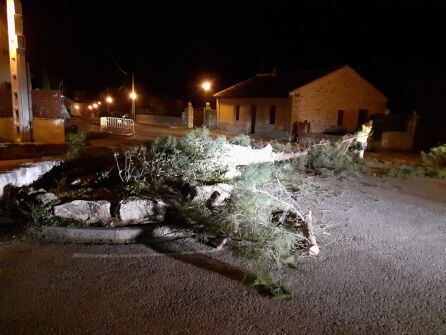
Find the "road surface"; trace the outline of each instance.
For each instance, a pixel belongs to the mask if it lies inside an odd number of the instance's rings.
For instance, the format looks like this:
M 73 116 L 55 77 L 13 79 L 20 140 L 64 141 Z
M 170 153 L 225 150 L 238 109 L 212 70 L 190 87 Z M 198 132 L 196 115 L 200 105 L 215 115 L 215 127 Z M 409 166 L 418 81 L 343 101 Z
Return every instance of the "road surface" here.
M 242 282 L 237 262 L 226 252 L 189 253 L 186 242 L 173 253 L 165 253 L 156 246 L 143 245 L 115 246 L 37 244 L 17 241 L 3 242 L 0 247 L 0 334 L 285 334 L 446 334 L 446 183 L 422 178 L 402 181 L 367 178 L 350 181 L 326 181 L 330 186 L 322 198 L 309 196 L 306 205 L 311 206 L 318 220 L 330 234 L 321 240 L 324 245 L 319 258 L 303 258 L 296 270 L 285 270 L 283 281 L 296 295 L 291 301 L 277 301 L 261 296 Z

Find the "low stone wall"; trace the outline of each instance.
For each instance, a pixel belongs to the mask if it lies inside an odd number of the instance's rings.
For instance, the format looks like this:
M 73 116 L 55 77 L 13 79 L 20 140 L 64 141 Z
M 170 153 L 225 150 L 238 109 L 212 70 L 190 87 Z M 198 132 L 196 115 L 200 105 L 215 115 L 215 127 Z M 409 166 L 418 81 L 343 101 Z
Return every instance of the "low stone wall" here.
M 245 123 L 240 122 L 236 123 L 227 123 L 219 122 L 217 126 L 217 129 L 222 131 L 231 133 L 236 134 L 248 134 L 249 132 L 249 125 Z
M 288 140 L 292 134 L 288 131 L 269 126 L 256 125 L 255 134 L 255 135 L 259 136 L 263 138 L 276 139 L 284 139 Z
M 412 133 L 408 132 L 398 131 L 390 131 L 382 133 L 381 147 L 382 149 L 403 150 L 411 150 L 413 146 L 413 141 L 414 137 Z
M 43 118 L 34 117 L 32 122 L 33 128 L 33 142 L 49 143 L 56 144 L 65 143 L 65 124 L 63 119 L 59 119 Z M 14 142 L 13 121 L 13 117 L 0 118 L 0 142 Z
M 140 228 L 73 228 L 57 227 L 43 226 L 38 229 L 32 228 L 28 230 L 27 234 L 29 237 L 50 242 L 71 243 L 84 243 L 91 244 L 89 243 L 104 244 L 127 244 L 136 242 L 144 232 L 144 230 Z
M 268 127 L 260 125 L 256 125 L 255 134 L 252 134 L 263 138 L 272 139 L 284 139 L 288 140 L 290 136 L 290 132 L 285 130 L 278 129 L 273 127 Z M 250 134 L 250 124 L 241 122 L 239 123 L 225 123 L 219 122 L 217 128 L 223 131 L 235 134 Z
M 33 118 L 33 138 L 34 142 L 51 143 L 65 143 L 65 124 L 63 119 Z
M 0 144 L 0 160 L 6 160 L 29 159 L 36 159 L 40 158 L 44 156 L 53 156 L 64 155 L 67 150 L 67 144 L 63 144 L 37 143 L 8 143 L 4 144 Z
M 155 115 L 137 115 L 136 118 L 136 123 L 145 124 L 164 126 L 171 127 L 185 127 L 186 125 L 185 121 L 180 117 L 174 117 Z
M 13 125 L 13 118 L 11 117 L 1 117 L 0 120 L 0 142 L 13 142 L 14 140 Z

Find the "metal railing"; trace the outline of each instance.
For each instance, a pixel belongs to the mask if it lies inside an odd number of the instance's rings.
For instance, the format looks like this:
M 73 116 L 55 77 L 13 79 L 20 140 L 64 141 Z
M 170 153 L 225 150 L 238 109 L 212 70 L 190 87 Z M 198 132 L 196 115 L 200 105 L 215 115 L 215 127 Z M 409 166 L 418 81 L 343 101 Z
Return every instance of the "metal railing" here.
M 130 119 L 123 118 L 107 117 L 100 117 L 100 126 L 101 132 L 117 133 L 122 134 L 135 136 L 135 125 L 134 120 Z

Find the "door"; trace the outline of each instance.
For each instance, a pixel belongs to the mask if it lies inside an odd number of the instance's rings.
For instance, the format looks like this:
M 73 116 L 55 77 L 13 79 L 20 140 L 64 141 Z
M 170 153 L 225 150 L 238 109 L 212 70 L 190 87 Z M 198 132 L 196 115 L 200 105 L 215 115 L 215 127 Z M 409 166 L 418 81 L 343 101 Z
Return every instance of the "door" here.
M 250 133 L 253 134 L 255 133 L 256 119 L 256 106 L 251 106 L 251 126 Z

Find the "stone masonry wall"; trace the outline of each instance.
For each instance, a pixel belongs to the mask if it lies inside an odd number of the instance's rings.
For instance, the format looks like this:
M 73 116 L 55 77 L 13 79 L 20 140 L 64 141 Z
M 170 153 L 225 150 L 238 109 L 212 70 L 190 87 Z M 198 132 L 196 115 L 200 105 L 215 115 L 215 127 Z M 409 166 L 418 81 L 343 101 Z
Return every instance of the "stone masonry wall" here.
M 338 110 L 345 110 L 342 127 L 346 132 L 352 132 L 356 130 L 358 126 L 358 118 L 359 110 L 363 109 L 368 111 L 368 117 L 374 114 L 385 113 L 386 109 L 387 99 L 384 95 L 349 66 L 346 66 L 326 76 L 312 82 L 290 93 L 292 100 L 292 104 L 291 123 L 297 122 L 310 121 L 313 132 L 321 133 L 331 129 L 338 128 Z
M 258 98 L 236 99 L 220 98 L 217 102 L 217 119 L 218 129 L 225 131 L 236 133 L 251 133 L 251 107 L 256 105 L 256 115 L 255 134 L 264 137 L 270 137 L 272 138 L 283 137 L 287 138 L 291 128 L 290 117 L 290 112 L 291 100 L 288 98 Z M 275 120 L 275 124 L 270 124 L 269 115 L 269 110 L 270 106 L 276 106 Z M 240 116 L 238 122 L 235 118 L 235 112 L 236 106 L 239 106 Z

